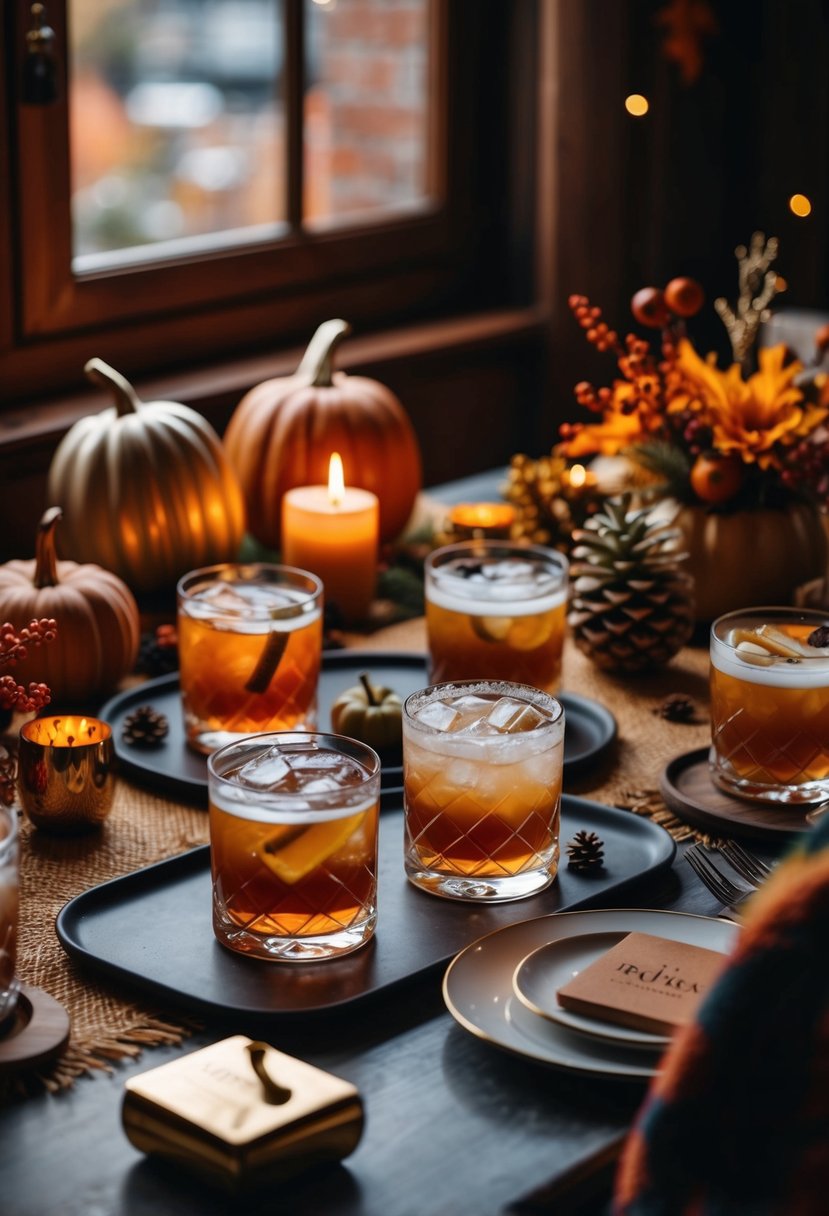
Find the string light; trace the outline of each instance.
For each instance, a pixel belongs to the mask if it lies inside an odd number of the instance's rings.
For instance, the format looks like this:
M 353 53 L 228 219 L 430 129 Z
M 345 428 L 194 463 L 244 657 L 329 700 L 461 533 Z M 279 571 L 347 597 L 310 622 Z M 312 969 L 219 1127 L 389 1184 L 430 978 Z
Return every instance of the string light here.
M 808 197 L 798 193 L 791 196 L 789 200 L 789 207 L 793 214 L 799 217 L 806 217 L 812 212 L 812 204 Z
M 644 116 L 649 111 L 649 103 L 646 97 L 640 94 L 632 94 L 625 98 L 625 107 L 628 113 L 636 117 Z

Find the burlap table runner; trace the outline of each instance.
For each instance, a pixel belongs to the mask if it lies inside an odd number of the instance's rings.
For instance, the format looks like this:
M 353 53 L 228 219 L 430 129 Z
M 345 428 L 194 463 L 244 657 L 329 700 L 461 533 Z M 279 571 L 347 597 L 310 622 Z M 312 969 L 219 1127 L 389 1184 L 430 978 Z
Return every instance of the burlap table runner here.
M 28 1092 L 43 1085 L 56 1092 L 82 1073 L 111 1067 L 111 1062 L 155 1044 L 179 1041 L 189 1030 L 182 1018 L 123 999 L 115 986 L 101 985 L 80 974 L 61 949 L 54 931 L 55 916 L 67 901 L 94 885 L 207 842 L 207 817 L 203 811 L 147 791 L 121 778 L 111 815 L 99 833 L 71 839 L 50 836 L 21 821 L 21 914 L 18 972 L 22 981 L 48 992 L 68 1009 L 72 1025 L 70 1045 L 63 1057 L 46 1073 L 27 1077 L 17 1091 Z M 613 677 L 600 672 L 570 644 L 565 651 L 563 689 L 603 702 L 616 716 L 620 732 L 614 753 L 569 787 L 569 791 L 659 818 L 679 836 L 693 834 L 669 816 L 656 791 L 663 766 L 675 755 L 703 745 L 708 741 L 707 694 L 707 651 L 687 649 L 663 670 L 650 676 Z M 423 651 L 426 643 L 422 619 L 386 628 L 371 636 L 348 639 L 364 651 Z M 699 708 L 698 720 L 690 724 L 668 721 L 658 714 L 663 699 L 674 691 L 691 696 Z

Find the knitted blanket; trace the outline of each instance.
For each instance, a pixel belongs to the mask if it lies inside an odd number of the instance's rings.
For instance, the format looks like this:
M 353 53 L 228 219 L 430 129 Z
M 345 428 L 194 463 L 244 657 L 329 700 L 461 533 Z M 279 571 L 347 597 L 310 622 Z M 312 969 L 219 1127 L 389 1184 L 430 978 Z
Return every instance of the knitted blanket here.
M 670 1045 L 661 1074 L 652 1084 L 623 1151 L 616 1182 L 614 1216 L 824 1216 L 829 1210 L 829 815 L 784 860 L 749 905 L 740 941 L 693 1023 Z

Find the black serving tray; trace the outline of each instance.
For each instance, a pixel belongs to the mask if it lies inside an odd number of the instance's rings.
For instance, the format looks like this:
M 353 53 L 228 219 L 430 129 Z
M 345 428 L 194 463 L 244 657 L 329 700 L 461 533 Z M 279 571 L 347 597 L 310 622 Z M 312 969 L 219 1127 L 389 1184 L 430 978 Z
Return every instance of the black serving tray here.
M 182 716 L 178 673 L 172 673 L 134 687 L 110 699 L 100 710 L 100 717 L 112 726 L 115 749 L 121 772 L 140 783 L 207 806 L 207 760 L 187 746 Z M 426 656 L 407 652 L 324 652 L 318 691 L 318 729 L 329 730 L 331 706 L 343 691 L 358 683 L 361 671 L 369 673 L 374 683 L 392 688 L 403 698 L 428 684 Z M 617 728 L 614 716 L 600 703 L 565 692 L 558 697 L 565 709 L 564 779 L 571 777 L 596 760 L 614 743 Z M 122 736 L 123 720 L 140 705 L 149 705 L 166 716 L 170 730 L 160 745 L 144 750 L 124 742 Z M 402 759 L 399 755 L 383 759 L 381 782 L 384 792 L 402 788 Z
M 612 906 L 620 891 L 633 881 L 669 866 L 677 848 L 670 835 L 650 821 L 588 800 L 564 795 L 562 803 L 562 852 L 576 830 L 597 831 L 605 845 L 605 865 L 581 874 L 563 867 L 550 889 L 528 899 L 492 906 L 446 900 L 415 889 L 405 878 L 403 867 L 403 816 L 381 817 L 377 934 L 371 943 L 343 959 L 309 964 L 268 963 L 247 958 L 220 946 L 212 934 L 209 846 L 204 846 L 93 888 L 70 901 L 57 916 L 57 934 L 66 952 L 81 967 L 140 991 L 143 995 L 206 1017 L 285 1018 L 325 1013 L 370 1000 L 416 976 L 441 969 L 460 950 L 487 933 L 510 924 L 559 911 L 590 906 Z

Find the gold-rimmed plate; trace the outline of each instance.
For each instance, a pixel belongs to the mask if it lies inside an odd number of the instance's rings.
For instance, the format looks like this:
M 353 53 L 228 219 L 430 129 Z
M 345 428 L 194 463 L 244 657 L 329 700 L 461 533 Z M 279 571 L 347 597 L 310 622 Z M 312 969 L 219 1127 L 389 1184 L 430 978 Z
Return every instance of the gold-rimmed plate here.
M 530 952 L 555 941 L 587 934 L 620 934 L 643 932 L 728 953 L 738 938 L 739 926 L 719 919 L 665 911 L 642 909 L 614 909 L 556 914 L 511 925 L 480 938 L 458 954 L 447 969 L 443 984 L 444 1001 L 455 1020 L 472 1034 L 511 1053 L 575 1073 L 622 1079 L 647 1080 L 659 1072 L 659 1053 L 587 1036 L 532 1012 L 517 997 L 511 984 L 517 966 Z

